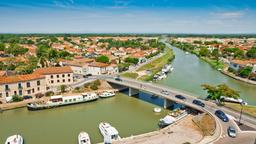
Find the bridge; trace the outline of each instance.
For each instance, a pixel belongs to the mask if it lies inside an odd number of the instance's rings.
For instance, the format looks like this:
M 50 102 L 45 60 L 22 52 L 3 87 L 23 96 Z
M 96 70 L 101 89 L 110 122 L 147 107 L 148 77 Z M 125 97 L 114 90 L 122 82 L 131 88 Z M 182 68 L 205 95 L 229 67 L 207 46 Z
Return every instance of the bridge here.
M 190 95 L 165 86 L 154 83 L 138 81 L 133 79 L 123 78 L 123 76 L 120 80 L 116 80 L 113 76 L 96 76 L 95 79 L 101 79 L 106 81 L 112 84 L 123 86 L 128 88 L 129 92 L 128 95 L 130 96 L 139 94 L 140 91 L 142 91 L 156 95 L 164 99 L 164 103 L 163 107 L 166 108 L 173 104 L 174 102 L 179 103 L 186 106 L 194 109 L 199 111 L 208 113 L 213 117 L 215 118 L 216 122 L 216 127 L 215 134 L 201 143 L 227 143 L 232 138 L 227 137 L 227 129 L 230 125 L 236 128 L 239 134 L 237 140 L 246 139 L 249 135 L 256 138 L 256 133 L 254 132 L 241 131 L 240 129 L 234 120 L 239 118 L 239 113 L 233 111 L 223 107 L 219 107 L 215 104 L 209 101 L 200 100 L 205 103 L 205 107 L 204 108 L 200 106 L 196 105 L 192 103 L 193 99 L 199 99 L 195 96 Z M 218 118 L 214 114 L 217 109 L 220 109 L 230 116 L 230 121 L 228 122 L 224 122 L 222 121 Z M 243 123 L 250 126 L 254 128 L 256 127 L 256 121 L 253 117 L 243 116 Z M 179 95 L 178 94 L 186 97 L 186 100 L 181 100 L 175 97 L 175 95 Z M 246 140 L 245 141 L 244 143 L 247 143 Z

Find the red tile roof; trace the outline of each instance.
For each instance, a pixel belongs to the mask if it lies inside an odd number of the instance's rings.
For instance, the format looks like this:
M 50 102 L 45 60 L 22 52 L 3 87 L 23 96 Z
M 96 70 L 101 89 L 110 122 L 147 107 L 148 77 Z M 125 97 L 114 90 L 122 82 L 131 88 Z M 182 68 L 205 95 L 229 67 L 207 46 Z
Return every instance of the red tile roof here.
M 37 74 L 32 73 L 34 74 L 20 75 L 12 76 L 0 77 L 0 84 L 7 84 L 20 82 L 29 81 L 40 79 L 44 79 L 44 76 Z
M 94 62 L 90 64 L 89 65 L 89 66 L 94 67 L 106 67 L 110 65 L 110 64 L 103 63 L 99 62 Z
M 73 73 L 72 69 L 70 68 L 72 67 L 66 66 L 62 67 L 55 67 L 41 68 L 35 70 L 34 73 L 41 74 L 41 75 L 56 74 L 69 73 Z

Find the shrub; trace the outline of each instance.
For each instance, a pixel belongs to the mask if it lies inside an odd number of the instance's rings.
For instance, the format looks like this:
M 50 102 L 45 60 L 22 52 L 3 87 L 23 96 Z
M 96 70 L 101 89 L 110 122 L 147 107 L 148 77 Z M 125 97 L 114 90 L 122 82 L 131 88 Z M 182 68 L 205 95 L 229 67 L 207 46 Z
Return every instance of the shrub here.
M 36 98 L 40 98 L 44 96 L 42 93 L 39 93 L 35 94 L 35 96 Z
M 49 91 L 44 94 L 47 96 L 53 96 L 54 94 L 54 92 L 53 91 Z
M 97 90 L 98 88 L 98 84 L 97 86 L 94 82 L 90 87 L 92 90 Z
M 16 95 L 15 94 L 12 98 L 12 101 L 15 102 L 23 101 L 23 97 Z

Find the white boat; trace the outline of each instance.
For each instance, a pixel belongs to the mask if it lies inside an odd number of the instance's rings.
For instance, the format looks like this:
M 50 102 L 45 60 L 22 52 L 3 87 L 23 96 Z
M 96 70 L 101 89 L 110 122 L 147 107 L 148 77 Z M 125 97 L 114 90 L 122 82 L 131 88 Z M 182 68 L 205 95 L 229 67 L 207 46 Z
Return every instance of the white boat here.
M 225 96 L 221 96 L 221 100 L 222 99 L 227 102 L 235 103 L 244 104 L 242 105 L 247 105 L 249 104 L 242 99 L 238 98 L 238 99 L 226 97 Z
M 162 68 L 161 72 L 162 70 L 162 73 L 167 73 L 171 71 L 172 71 L 172 65 L 171 64 L 167 64 Z
M 190 54 L 188 53 L 190 52 L 185 52 L 186 55 Z
M 164 118 L 160 119 L 159 123 L 159 127 L 163 128 L 175 122 L 177 120 L 175 118 L 169 115 L 165 116 Z
M 157 107 L 155 109 L 154 107 L 154 112 L 159 113 L 160 113 L 162 109 Z
M 157 80 L 161 80 L 167 77 L 166 74 L 163 73 L 160 75 L 159 76 L 157 79 Z
M 93 93 L 84 93 L 80 95 L 65 96 L 59 95 L 55 96 L 51 96 L 49 101 L 48 101 L 44 103 L 29 103 L 27 106 L 28 110 L 38 110 L 57 107 L 68 105 L 82 103 L 91 101 L 95 100 L 99 99 L 98 98 L 97 94 Z
M 23 144 L 23 139 L 21 135 L 13 135 L 9 137 L 8 137 L 5 143 L 6 144 Z
M 99 124 L 99 128 L 101 133 L 104 138 L 104 143 L 110 144 L 114 141 L 116 140 L 120 140 L 121 139 L 117 130 L 112 126 L 108 123 L 104 122 L 102 122 Z
M 82 131 L 83 132 L 80 132 L 78 136 L 78 140 L 79 144 L 91 144 L 89 136 L 87 133 Z
M 115 96 L 115 93 L 113 92 L 102 92 L 104 93 L 100 93 L 99 96 L 99 97 L 104 98 Z

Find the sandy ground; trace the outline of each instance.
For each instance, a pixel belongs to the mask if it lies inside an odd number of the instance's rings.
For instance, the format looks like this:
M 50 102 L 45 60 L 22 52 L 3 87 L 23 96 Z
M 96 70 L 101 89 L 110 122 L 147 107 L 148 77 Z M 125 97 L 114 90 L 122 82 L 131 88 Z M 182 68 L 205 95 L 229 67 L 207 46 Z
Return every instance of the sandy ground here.
M 193 116 L 191 115 L 188 116 L 176 124 L 172 125 L 161 130 L 157 131 L 127 138 L 122 139 L 121 141 L 115 142 L 113 143 L 116 144 L 182 144 L 186 142 L 193 143 L 197 143 L 204 138 L 203 137 L 201 130 L 194 124 L 192 120 Z

